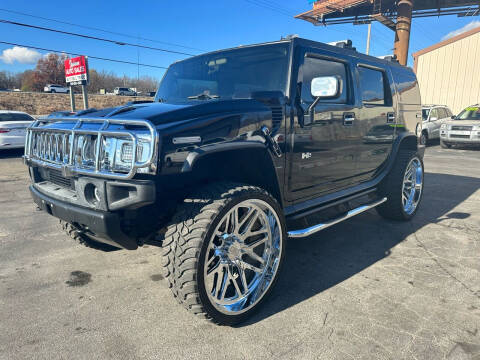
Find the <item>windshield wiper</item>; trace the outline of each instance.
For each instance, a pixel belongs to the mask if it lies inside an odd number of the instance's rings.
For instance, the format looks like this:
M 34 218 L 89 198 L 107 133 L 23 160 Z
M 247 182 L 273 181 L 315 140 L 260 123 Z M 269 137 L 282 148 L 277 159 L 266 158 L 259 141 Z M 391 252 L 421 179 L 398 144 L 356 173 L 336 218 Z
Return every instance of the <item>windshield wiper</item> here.
M 217 99 L 221 97 L 217 95 L 211 95 L 207 93 L 203 93 L 201 94 L 200 94 L 192 96 L 188 96 L 188 99 L 191 100 L 206 100 Z

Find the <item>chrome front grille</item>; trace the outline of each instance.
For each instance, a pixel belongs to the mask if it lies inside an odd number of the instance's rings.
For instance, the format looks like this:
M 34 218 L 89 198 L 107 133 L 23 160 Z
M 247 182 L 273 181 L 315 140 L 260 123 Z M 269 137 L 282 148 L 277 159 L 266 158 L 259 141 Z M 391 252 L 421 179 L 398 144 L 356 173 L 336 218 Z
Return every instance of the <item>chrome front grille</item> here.
M 453 125 L 451 128 L 451 130 L 464 131 L 470 131 L 472 130 L 472 126 L 457 126 Z
M 67 133 L 43 132 L 34 131 L 31 135 L 31 147 L 30 155 L 38 159 L 59 164 L 69 164 L 70 152 L 71 134 Z
M 58 170 L 64 178 L 80 174 L 110 178 L 131 179 L 137 172 L 148 173 L 155 173 L 158 147 L 158 135 L 156 129 L 150 122 L 143 120 L 119 120 L 99 118 L 82 118 L 75 120 L 71 118 L 61 119 L 38 119 L 27 129 L 24 159 L 26 163 Z M 123 148 L 128 150 L 128 159 L 124 159 Z

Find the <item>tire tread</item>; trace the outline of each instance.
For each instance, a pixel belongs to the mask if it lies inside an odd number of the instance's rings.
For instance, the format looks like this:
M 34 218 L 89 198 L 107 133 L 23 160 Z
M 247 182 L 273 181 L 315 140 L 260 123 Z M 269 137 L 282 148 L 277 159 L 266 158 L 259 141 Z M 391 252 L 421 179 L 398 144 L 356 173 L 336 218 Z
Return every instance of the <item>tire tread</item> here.
M 199 293 L 197 273 L 198 263 L 204 240 L 210 224 L 228 203 L 234 197 L 248 193 L 256 193 L 261 192 L 270 197 L 267 192 L 259 187 L 235 183 L 224 182 L 210 184 L 197 191 L 194 195 L 187 198 L 179 205 L 176 212 L 167 228 L 162 246 L 163 274 L 176 300 L 193 314 L 219 324 L 226 323 L 210 316 L 201 301 Z

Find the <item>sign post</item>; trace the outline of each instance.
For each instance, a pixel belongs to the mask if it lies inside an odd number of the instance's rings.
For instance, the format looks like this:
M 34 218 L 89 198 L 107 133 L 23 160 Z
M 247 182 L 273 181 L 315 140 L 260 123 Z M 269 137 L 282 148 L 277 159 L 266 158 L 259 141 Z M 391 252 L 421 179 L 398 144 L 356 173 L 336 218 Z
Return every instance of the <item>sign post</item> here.
M 65 71 L 66 81 L 70 88 L 70 95 L 72 111 L 75 111 L 75 101 L 73 91 L 73 85 L 82 85 L 82 93 L 83 97 L 84 109 L 88 109 L 88 96 L 87 92 L 86 85 L 88 85 L 88 58 L 85 56 L 80 56 L 74 58 L 66 59 L 64 64 L 65 66 Z
M 88 96 L 87 92 L 86 85 L 82 85 L 82 89 L 83 101 L 85 111 L 87 108 L 88 110 Z
M 69 87 L 70 91 L 69 90 L 70 95 L 71 111 L 74 112 L 75 112 L 75 99 L 74 95 L 73 86 L 70 85 Z

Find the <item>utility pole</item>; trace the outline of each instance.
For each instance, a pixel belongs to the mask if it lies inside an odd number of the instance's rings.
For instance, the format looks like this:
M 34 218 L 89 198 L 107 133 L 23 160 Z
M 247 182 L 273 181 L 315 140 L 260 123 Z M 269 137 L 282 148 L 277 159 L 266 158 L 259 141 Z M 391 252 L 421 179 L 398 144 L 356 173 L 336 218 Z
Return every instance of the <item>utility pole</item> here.
M 414 2 L 414 0 L 400 0 L 398 3 L 398 13 L 396 27 L 396 31 L 394 48 L 394 52 L 398 60 L 401 65 L 407 65 L 410 36 L 412 17 L 412 13 Z
M 366 50 L 366 54 L 369 55 L 370 51 L 371 34 L 372 25 L 371 21 L 368 25 L 368 30 L 367 41 Z

